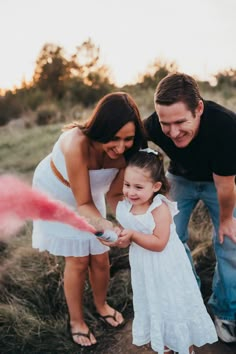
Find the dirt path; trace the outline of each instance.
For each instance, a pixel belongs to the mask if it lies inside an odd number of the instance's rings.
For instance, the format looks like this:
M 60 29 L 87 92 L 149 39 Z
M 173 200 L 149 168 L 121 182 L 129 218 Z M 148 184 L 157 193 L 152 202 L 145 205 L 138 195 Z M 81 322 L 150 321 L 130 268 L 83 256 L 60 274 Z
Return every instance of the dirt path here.
M 146 354 L 150 353 L 155 353 L 151 348 L 147 346 L 139 347 L 132 345 L 132 338 L 131 329 L 132 321 L 129 321 L 124 328 L 119 331 L 115 336 L 116 342 L 113 346 L 109 347 L 109 351 L 100 352 L 103 354 L 140 354 L 144 353 Z M 195 353 L 198 354 L 236 354 L 236 343 L 228 345 L 220 341 L 219 341 L 211 345 L 206 345 L 200 348 L 195 347 Z

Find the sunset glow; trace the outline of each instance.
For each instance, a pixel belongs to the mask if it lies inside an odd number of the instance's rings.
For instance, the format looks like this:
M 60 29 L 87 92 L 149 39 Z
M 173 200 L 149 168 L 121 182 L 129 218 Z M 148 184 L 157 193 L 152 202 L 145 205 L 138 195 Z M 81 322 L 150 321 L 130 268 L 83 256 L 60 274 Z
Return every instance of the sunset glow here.
M 37 56 L 44 44 L 49 42 L 62 46 L 69 54 L 90 37 L 95 45 L 100 47 L 102 61 L 111 68 L 115 82 L 119 85 L 136 81 L 139 73 L 144 73 L 148 65 L 158 58 L 168 61 L 175 61 L 181 71 L 197 76 L 201 79 L 209 79 L 211 75 L 221 70 L 236 66 L 236 28 L 235 24 L 236 2 L 232 0 L 198 0 L 200 1 L 184 0 L 175 1 L 169 0 L 122 0 L 118 2 L 114 0 L 43 0 L 39 1 L 31 0 L 0 0 L 0 22 L 1 44 L 0 69 L 0 88 L 10 88 L 21 85 L 22 80 L 29 81 L 32 77 Z

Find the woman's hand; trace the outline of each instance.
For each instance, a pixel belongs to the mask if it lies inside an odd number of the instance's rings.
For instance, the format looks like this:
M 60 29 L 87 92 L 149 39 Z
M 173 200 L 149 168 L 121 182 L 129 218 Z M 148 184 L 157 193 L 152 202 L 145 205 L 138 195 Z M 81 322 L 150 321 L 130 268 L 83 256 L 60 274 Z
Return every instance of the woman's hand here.
M 105 230 L 113 230 L 113 226 L 112 222 L 101 217 L 102 218 L 91 218 L 90 217 L 89 222 L 97 231 L 101 231 L 101 232 Z
M 118 246 L 119 236 L 121 232 L 121 229 L 118 227 L 116 226 L 112 228 L 112 231 L 116 233 L 118 237 L 117 241 L 113 242 L 109 242 L 102 239 L 98 238 L 101 243 L 107 246 L 112 247 L 116 247 Z

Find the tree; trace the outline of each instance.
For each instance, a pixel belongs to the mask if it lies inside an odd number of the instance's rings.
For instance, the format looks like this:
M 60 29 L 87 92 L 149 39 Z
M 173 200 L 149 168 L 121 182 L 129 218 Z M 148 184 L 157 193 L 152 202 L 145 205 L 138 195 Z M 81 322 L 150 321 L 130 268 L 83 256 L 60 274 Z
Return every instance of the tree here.
M 99 98 L 111 90 L 113 86 L 110 82 L 109 76 L 110 74 L 108 67 L 101 63 L 100 58 L 100 49 L 94 45 L 90 38 L 79 46 L 76 47 L 76 51 L 70 57 L 65 54 L 62 48 L 54 44 L 45 44 L 42 49 L 38 57 L 33 78 L 33 86 L 47 93 L 50 99 L 51 98 L 61 99 L 65 97 L 76 102 L 81 102 L 87 105 L 93 103 Z
M 92 104 L 102 97 L 104 95 L 112 90 L 114 86 L 110 81 L 110 69 L 105 65 L 101 63 L 100 56 L 100 48 L 95 46 L 95 45 L 90 38 L 88 40 L 84 41 L 81 45 L 76 47 L 76 50 L 71 57 L 69 61 L 70 78 L 67 82 L 67 87 L 69 91 L 70 96 L 73 101 L 78 102 L 78 100 L 82 100 L 83 104 L 88 105 Z
M 145 73 L 140 75 L 138 80 L 141 87 L 144 88 L 155 88 L 158 82 L 163 78 L 170 73 L 175 72 L 178 70 L 177 64 L 174 62 L 170 62 L 170 63 L 163 61 L 160 59 L 156 59 L 153 63 L 148 66 L 146 71 Z
M 33 84 L 39 88 L 43 91 L 47 91 L 50 97 L 55 97 L 60 100 L 64 95 L 64 83 L 69 77 L 70 72 L 69 69 L 69 63 L 65 57 L 64 51 L 61 47 L 54 44 L 48 44 L 44 45 L 36 61 L 35 70 L 33 76 Z
M 226 87 L 235 88 L 236 88 L 236 69 L 231 68 L 217 73 L 215 76 L 217 83 L 217 87 L 221 89 Z
M 110 72 L 108 67 L 100 62 L 100 48 L 95 46 L 95 45 L 90 38 L 88 40 L 84 41 L 81 45 L 76 47 L 75 53 L 71 56 L 70 63 L 70 76 L 79 78 L 83 80 L 86 85 L 91 86 L 99 81 L 100 82 L 105 81 L 109 81 Z M 100 80 L 97 80 L 99 75 Z

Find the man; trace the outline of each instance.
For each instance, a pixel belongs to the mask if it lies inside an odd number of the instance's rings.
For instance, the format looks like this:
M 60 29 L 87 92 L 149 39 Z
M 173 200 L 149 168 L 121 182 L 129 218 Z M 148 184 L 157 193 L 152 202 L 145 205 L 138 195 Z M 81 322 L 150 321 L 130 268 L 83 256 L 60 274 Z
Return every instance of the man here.
M 236 193 L 235 185 L 236 165 L 236 114 L 214 102 L 204 100 L 201 96 L 196 81 L 186 74 L 174 73 L 163 78 L 158 85 L 154 96 L 155 112 L 144 121 L 149 140 L 158 145 L 167 155 L 171 159 L 167 174 L 171 185 L 171 197 L 178 203 L 179 213 L 175 218 L 178 235 L 185 245 L 188 237 L 187 228 L 191 214 L 198 201 L 202 200 L 208 209 L 214 226 L 215 234 L 213 239 L 217 262 L 213 282 L 213 294 L 209 300 L 209 304 L 215 317 L 215 324 L 219 338 L 226 342 L 236 342 L 236 211 L 235 207 Z M 190 258 L 190 252 L 186 245 L 187 251 Z

